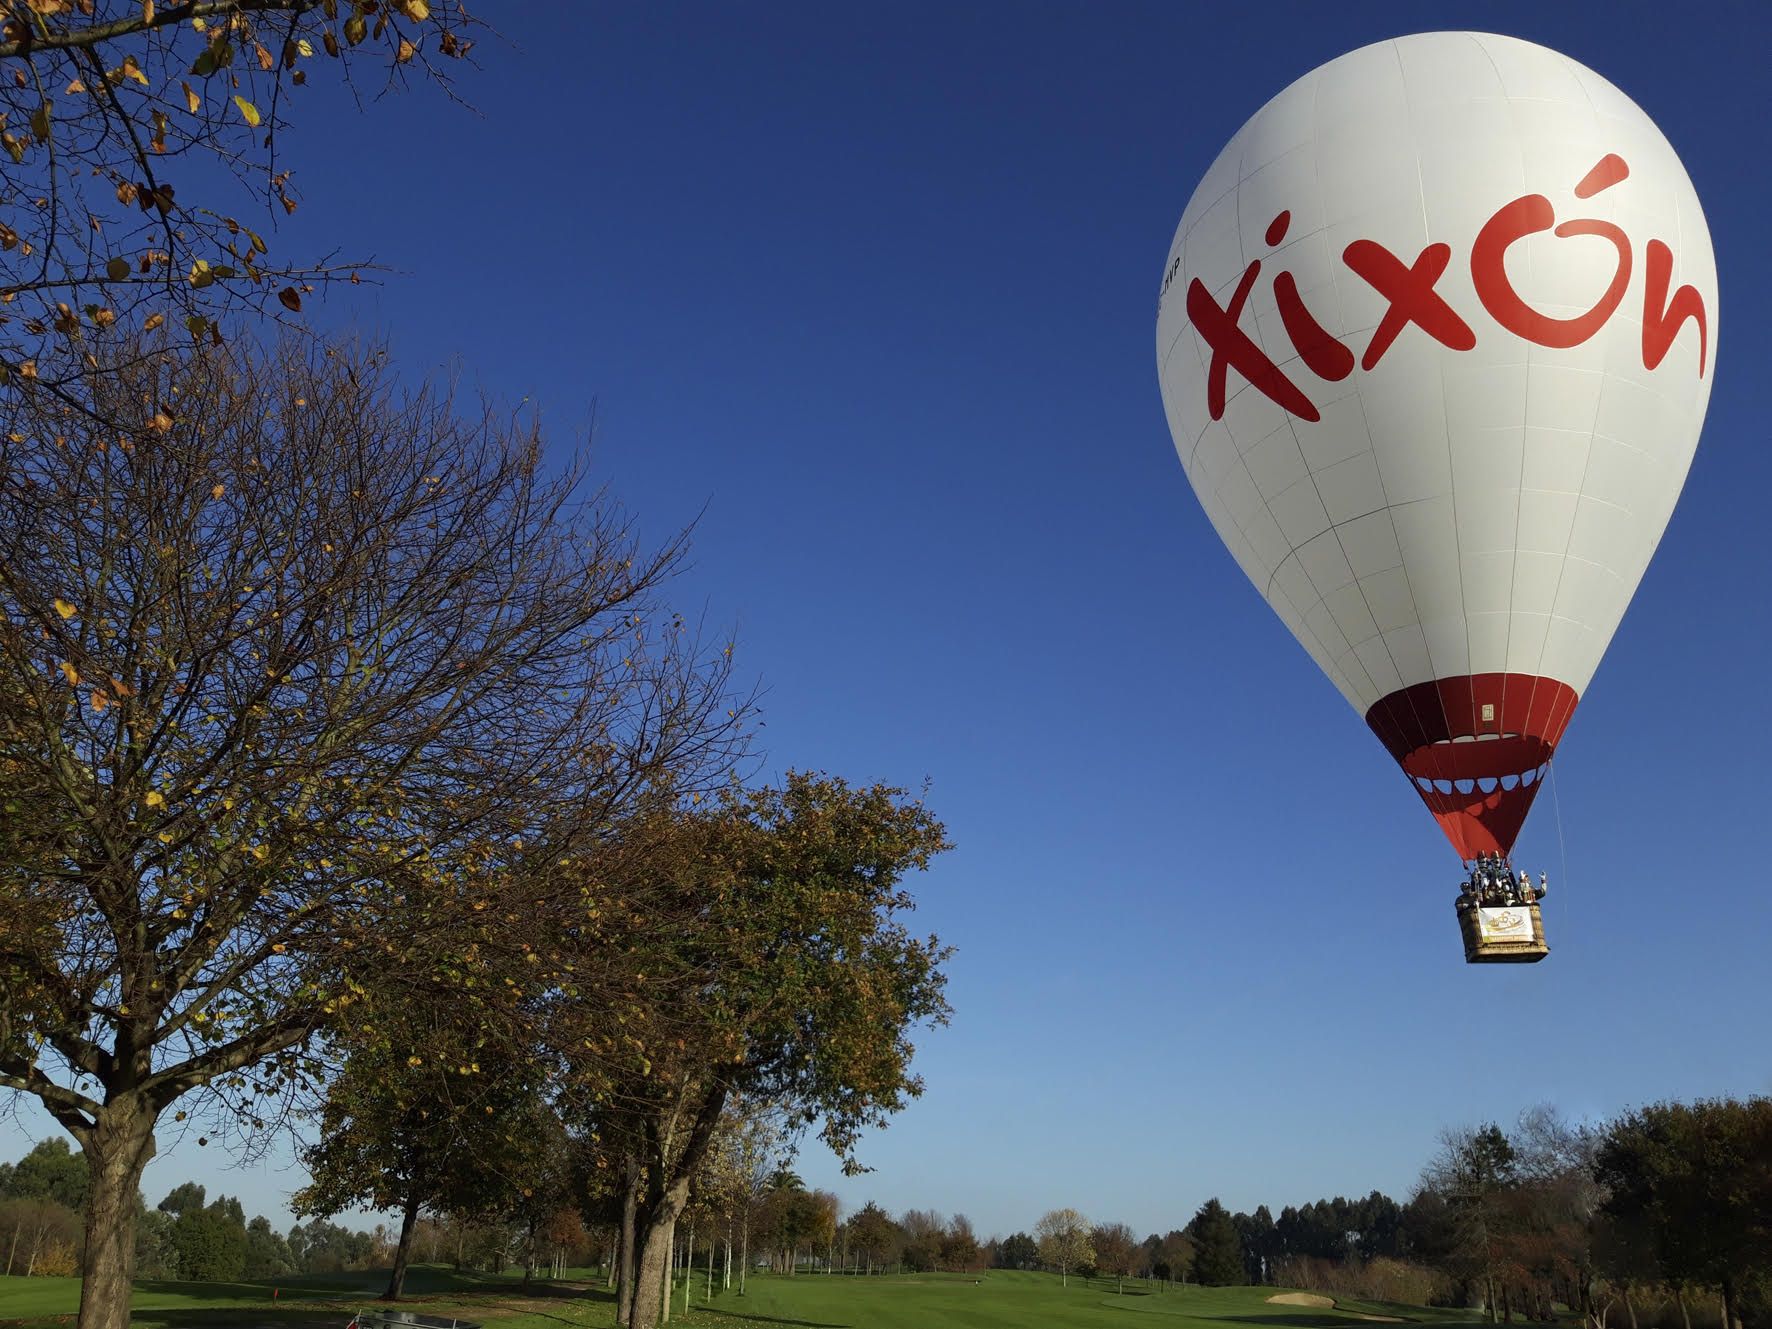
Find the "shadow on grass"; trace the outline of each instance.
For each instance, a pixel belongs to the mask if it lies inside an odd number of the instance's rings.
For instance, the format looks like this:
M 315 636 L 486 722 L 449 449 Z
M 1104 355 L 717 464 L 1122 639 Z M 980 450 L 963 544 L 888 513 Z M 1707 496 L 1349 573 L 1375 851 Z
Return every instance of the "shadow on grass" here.
M 164 1329 L 247 1329 L 295 1329 L 299 1326 L 327 1326 L 342 1327 L 350 1318 L 350 1312 L 342 1308 L 320 1309 L 287 1309 L 272 1307 L 235 1307 L 213 1309 L 181 1308 L 133 1310 L 130 1317 L 130 1326 L 159 1326 Z
M 1289 1326 L 1293 1329 L 1346 1329 L 1350 1324 L 1365 1323 L 1360 1312 L 1350 1311 L 1309 1311 L 1302 1313 L 1284 1314 L 1215 1313 L 1208 1311 L 1190 1310 L 1189 1314 L 1198 1318 L 1239 1324 Z
M 853 1329 L 847 1323 L 823 1322 L 743 1312 L 722 1307 L 697 1307 L 699 1311 L 733 1320 L 755 1323 L 794 1326 L 804 1329 Z

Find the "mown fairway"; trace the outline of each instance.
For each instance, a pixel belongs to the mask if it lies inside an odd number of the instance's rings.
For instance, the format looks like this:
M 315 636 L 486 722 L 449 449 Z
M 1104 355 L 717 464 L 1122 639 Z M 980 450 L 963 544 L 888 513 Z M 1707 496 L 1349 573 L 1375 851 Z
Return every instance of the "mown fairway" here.
M 683 1315 L 681 1283 L 673 1303 L 673 1322 L 698 1329 L 748 1329 L 752 1326 L 783 1325 L 814 1329 L 1067 1329 L 1140 1323 L 1184 1329 L 1359 1329 L 1379 1315 L 1442 1327 L 1467 1320 L 1470 1313 L 1348 1301 L 1332 1310 L 1271 1303 L 1272 1288 L 1177 1288 L 1130 1283 L 1122 1296 L 1111 1280 L 1071 1279 L 1067 1288 L 1049 1274 L 990 1271 L 976 1281 L 970 1275 L 913 1275 L 855 1278 L 803 1274 L 790 1278 L 763 1275 L 750 1279 L 746 1297 L 723 1292 L 707 1306 L 696 1281 L 690 1314 Z M 190 1326 L 206 1329 L 341 1329 L 353 1311 L 370 1306 L 386 1275 L 363 1273 L 282 1281 L 274 1301 L 270 1282 L 207 1284 L 152 1282 L 137 1284 L 132 1323 L 169 1329 Z M 414 1269 L 403 1309 L 489 1321 L 490 1329 L 593 1329 L 613 1323 L 612 1303 L 600 1280 L 524 1286 L 516 1278 L 462 1275 L 435 1268 Z M 54 1324 L 78 1308 L 78 1279 L 0 1278 L 0 1323 L 17 1329 Z M 1129 1314 L 1155 1318 L 1129 1323 Z

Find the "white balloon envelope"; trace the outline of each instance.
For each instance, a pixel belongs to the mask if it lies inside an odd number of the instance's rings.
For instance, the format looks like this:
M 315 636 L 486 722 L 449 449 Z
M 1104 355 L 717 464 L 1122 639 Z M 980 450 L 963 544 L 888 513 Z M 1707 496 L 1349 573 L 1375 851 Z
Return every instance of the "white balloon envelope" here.
M 1717 282 L 1708 230 L 1692 184 L 1668 141 L 1628 97 L 1582 64 L 1530 42 L 1482 33 L 1427 33 L 1363 47 L 1308 73 L 1261 108 L 1222 151 L 1187 203 L 1162 276 L 1156 346 L 1164 407 L 1185 472 L 1220 537 L 1271 606 L 1400 764 L 1462 858 L 1510 851 L 1551 757 L 1663 532 L 1688 470 L 1706 409 L 1717 348 Z

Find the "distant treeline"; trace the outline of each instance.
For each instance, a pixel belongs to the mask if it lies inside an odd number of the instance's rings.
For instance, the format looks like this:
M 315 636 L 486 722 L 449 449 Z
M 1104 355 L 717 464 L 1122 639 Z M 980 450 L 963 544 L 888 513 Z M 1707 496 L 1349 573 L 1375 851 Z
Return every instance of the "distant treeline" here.
M 384 1232 L 352 1231 L 324 1220 L 295 1225 L 280 1235 L 263 1215 L 247 1219 L 239 1200 L 224 1195 L 208 1202 L 203 1186 L 187 1182 L 176 1187 L 152 1208 L 137 1194 L 136 1271 L 137 1278 L 215 1281 L 330 1272 L 385 1265 L 390 1251 Z M 70 1276 L 78 1272 L 89 1181 L 87 1160 L 60 1137 L 39 1142 L 15 1164 L 0 1164 L 0 1274 L 29 1276 Z
M 1090 1224 L 1072 1209 L 1047 1213 L 1035 1231 L 984 1243 L 985 1257 L 995 1266 L 1153 1278 L 1215 1285 L 1264 1283 L 1356 1298 L 1487 1308 L 1491 1319 L 1549 1321 L 1561 1311 L 1573 1311 L 1594 1329 L 1761 1328 L 1772 1324 L 1772 1098 L 1656 1104 L 1597 1126 L 1573 1125 L 1549 1107 L 1527 1111 L 1509 1131 L 1493 1123 L 1447 1132 L 1410 1198 L 1403 1204 L 1375 1190 L 1361 1200 L 1336 1197 L 1298 1206 L 1233 1213 L 1209 1199 L 1185 1226 L 1137 1242 L 1124 1224 Z
M 780 1143 L 740 1154 L 748 1165 L 700 1175 L 684 1231 L 672 1242 L 672 1267 L 708 1267 L 724 1247 L 722 1281 L 764 1262 L 781 1272 L 969 1272 L 991 1267 L 1211 1285 L 1265 1284 L 1369 1300 L 1484 1308 L 1493 1321 L 1550 1320 L 1573 1312 L 1591 1329 L 1748 1329 L 1772 1328 L 1772 1098 L 1656 1104 L 1594 1126 L 1568 1123 L 1551 1107 L 1529 1110 L 1509 1129 L 1490 1123 L 1448 1131 L 1405 1202 L 1379 1192 L 1238 1213 L 1209 1198 L 1183 1226 L 1142 1238 L 1122 1222 L 1092 1222 L 1074 1209 L 1052 1210 L 1028 1231 L 981 1241 L 968 1219 L 915 1208 L 895 1217 L 871 1202 L 844 1219 L 836 1195 L 807 1189 L 787 1167 L 769 1164 Z M 364 1234 L 318 1220 L 282 1236 L 227 1196 L 206 1203 L 203 1188 L 187 1182 L 139 1215 L 138 1276 L 214 1280 L 387 1266 L 397 1244 L 383 1227 Z M 580 1178 L 528 1218 L 436 1211 L 416 1223 L 409 1245 L 416 1259 L 496 1270 L 516 1262 L 531 1273 L 609 1261 L 619 1245 L 610 1199 Z M 87 1164 L 58 1139 L 42 1142 L 15 1165 L 0 1165 L 0 1234 L 7 1273 L 75 1273 Z

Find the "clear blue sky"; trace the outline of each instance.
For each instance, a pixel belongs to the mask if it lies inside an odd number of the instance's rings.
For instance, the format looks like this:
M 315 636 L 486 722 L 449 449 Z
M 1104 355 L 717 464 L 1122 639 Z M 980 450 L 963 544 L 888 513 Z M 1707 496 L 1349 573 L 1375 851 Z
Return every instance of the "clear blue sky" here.
M 354 114 L 316 85 L 287 144 L 308 201 L 278 242 L 287 251 L 332 236 L 403 271 L 323 316 L 383 331 L 414 374 L 459 360 L 470 384 L 539 402 L 564 442 L 597 410 L 599 470 L 660 537 L 706 508 L 680 602 L 738 627 L 744 668 L 765 682 L 767 770 L 808 766 L 930 789 L 959 847 L 917 884 L 922 922 L 953 943 L 953 1026 L 921 1040 L 927 1095 L 862 1150 L 877 1172 L 850 1182 L 810 1146 L 799 1170 L 847 1200 L 967 1212 L 982 1231 L 1007 1233 L 1064 1203 L 1148 1231 L 1178 1226 L 1211 1194 L 1240 1209 L 1380 1188 L 1402 1197 L 1443 1128 L 1551 1101 L 1582 1117 L 1665 1096 L 1772 1092 L 1764 1013 L 1772 1006 L 1772 894 L 1756 843 L 1766 815 L 1772 598 L 1766 590 L 1768 211 L 1764 62 L 1772 21 L 1762 6 L 1568 5 L 496 5 L 483 14 L 510 25 L 465 87 L 477 116 L 422 91 Z M 1536 967 L 1476 970 L 1462 964 L 1451 907 L 1455 858 L 1389 758 L 1239 574 L 1192 497 L 1165 430 L 1152 353 L 1155 291 L 1173 227 L 1197 179 L 1242 121 L 1291 79 L 1347 49 L 1428 26 L 1496 30 L 1556 46 L 1613 80 L 1657 120 L 1687 164 L 1710 220 L 1721 279 L 1720 353 L 1705 439 L 1661 549 L 1572 727 L 1516 857 L 1552 874 L 1551 959 Z M 165 1132 L 149 1196 L 192 1174 L 277 1218 L 296 1173 L 236 1169 Z M 30 1117 L 0 1144 L 9 1157 L 48 1124 Z

